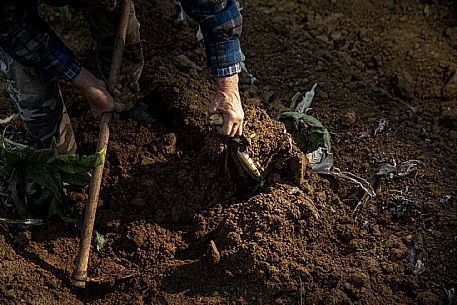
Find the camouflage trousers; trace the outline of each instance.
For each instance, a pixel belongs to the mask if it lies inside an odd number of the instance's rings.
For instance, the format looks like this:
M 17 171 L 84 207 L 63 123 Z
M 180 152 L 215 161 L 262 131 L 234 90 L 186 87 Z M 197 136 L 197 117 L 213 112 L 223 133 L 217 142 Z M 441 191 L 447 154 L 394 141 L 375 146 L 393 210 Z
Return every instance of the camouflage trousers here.
M 71 123 L 60 90 L 58 80 L 50 82 L 44 79 L 34 67 L 27 67 L 16 61 L 0 48 L 0 68 L 10 100 L 14 105 L 24 123 L 25 128 L 34 141 L 37 148 L 46 148 L 50 146 L 53 138 L 56 139 L 58 150 L 62 153 L 75 153 L 77 147 Z M 120 13 L 120 7 L 123 1 L 119 1 L 116 9 L 110 12 L 104 8 L 82 8 L 83 15 L 89 23 L 97 62 L 100 74 L 103 80 L 108 83 L 109 74 L 113 49 Z M 132 107 L 139 92 L 139 82 L 144 63 L 139 31 L 140 25 L 136 17 L 134 8 L 132 3 L 120 80 L 122 91 L 121 101 L 126 103 L 127 108 Z

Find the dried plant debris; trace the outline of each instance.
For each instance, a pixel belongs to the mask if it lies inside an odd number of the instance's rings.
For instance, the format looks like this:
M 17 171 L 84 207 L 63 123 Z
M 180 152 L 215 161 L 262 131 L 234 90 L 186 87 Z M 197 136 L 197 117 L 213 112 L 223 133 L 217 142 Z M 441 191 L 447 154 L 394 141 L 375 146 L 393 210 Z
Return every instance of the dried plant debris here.
M 369 133 L 364 131 L 359 133 L 355 136 L 354 135 L 353 142 L 357 143 L 361 143 L 364 139 L 367 139 L 371 137 Z
M 456 300 L 456 292 L 454 287 L 453 287 L 449 289 L 444 288 L 446 294 L 448 298 L 448 304 L 450 305 L 454 304 L 454 300 Z
M 421 164 L 421 161 L 419 160 L 409 160 L 402 163 L 401 164 L 397 171 L 397 175 L 400 177 L 404 177 L 407 176 L 412 173 L 417 171 L 417 167 Z
M 306 155 L 309 161 L 311 168 L 317 173 L 329 173 L 331 168 L 333 165 L 334 161 L 333 154 L 329 153 L 325 148 L 319 147 L 318 149 Z
M 402 218 L 402 217 L 407 215 L 408 212 L 413 210 L 417 211 L 421 214 L 421 211 L 418 205 L 415 201 L 408 198 L 409 193 L 409 187 L 406 187 L 405 190 L 398 191 L 396 190 L 390 190 L 390 196 L 388 200 L 388 208 L 396 219 Z
M 26 219 L 20 220 L 14 219 L 0 218 L 0 223 L 14 225 L 21 225 L 30 226 L 41 225 L 45 224 L 43 220 L 41 219 Z
M 99 253 L 104 247 L 106 243 L 106 240 L 102 234 L 101 234 L 96 230 L 93 231 L 92 245 L 95 249 Z M 64 222 L 68 224 L 73 225 L 77 228 L 82 232 L 83 230 L 83 221 L 79 219 L 74 219 L 69 217 L 63 216 L 59 218 Z
M 356 175 L 350 172 L 341 171 L 339 168 L 333 166 L 334 159 L 332 154 L 323 148 L 320 148 L 315 151 L 306 155 L 310 163 L 311 168 L 318 174 L 325 174 L 333 176 L 355 184 L 362 188 L 370 197 L 377 196 L 371 184 L 367 180 Z
M 385 128 L 387 124 L 387 120 L 383 118 L 383 119 L 380 120 L 378 125 L 374 132 L 374 136 L 376 136 L 382 132 Z
M 250 84 L 253 85 L 257 80 L 255 76 L 249 72 L 249 71 L 246 66 L 244 62 L 241 62 L 240 65 L 243 72 L 248 76 L 250 80 Z
M 181 22 L 184 21 L 186 21 L 188 18 L 187 14 L 184 11 L 182 7 L 181 1 L 180 0 L 176 0 L 175 2 L 177 13 L 177 20 Z
M 4 119 L 0 119 L 0 125 L 1 123 L 3 125 L 11 122 L 20 116 L 17 114 L 13 114 L 9 116 Z
M 343 171 L 338 168 L 333 166 L 334 160 L 331 150 L 331 138 L 329 132 L 317 118 L 307 114 L 307 110 L 309 110 L 315 95 L 315 91 L 317 87 L 317 83 L 316 82 L 297 105 L 300 93 L 295 94 L 292 99 L 290 104 L 291 112 L 283 112 L 278 116 L 278 120 L 284 122 L 289 127 L 288 131 L 292 133 L 297 134 L 300 138 L 299 148 L 306 153 L 311 167 L 316 173 L 330 175 L 356 184 L 364 190 L 368 195 L 372 197 L 376 195 L 374 190 L 368 181 L 352 173 Z
M 423 238 L 418 234 L 414 234 L 407 237 L 407 241 L 410 245 L 408 251 L 408 255 L 407 257 L 409 262 L 414 266 L 413 272 L 416 276 L 422 274 L 425 270 L 425 261 L 427 256 L 427 252 L 424 246 Z
M 445 195 L 444 197 L 440 199 L 440 203 L 442 204 L 449 205 L 453 204 L 455 202 L 455 198 L 451 195 Z
M 370 185 L 373 191 L 377 189 L 381 181 L 381 177 L 387 176 L 391 179 L 398 177 L 402 178 L 412 173 L 417 171 L 417 166 L 422 162 L 418 160 L 409 160 L 404 162 L 398 167 L 394 158 L 391 164 L 387 164 L 381 167 L 376 174 L 372 176 Z M 394 193 L 390 197 L 388 208 L 396 218 L 403 217 L 411 207 L 417 208 L 417 204 L 414 202 L 406 198 L 406 196 L 409 192 L 408 186 L 402 191 L 390 190 Z M 358 209 L 369 199 L 364 195 L 357 203 L 353 211 L 353 215 L 355 216 Z
M 390 178 L 394 178 L 396 173 L 397 178 L 398 177 L 405 177 L 413 173 L 417 172 L 418 165 L 419 166 L 422 162 L 419 160 L 415 160 L 415 159 L 402 162 L 398 167 L 394 158 L 393 160 L 393 164 L 387 164 L 382 167 L 377 173 L 378 176 L 384 176 L 389 175 Z

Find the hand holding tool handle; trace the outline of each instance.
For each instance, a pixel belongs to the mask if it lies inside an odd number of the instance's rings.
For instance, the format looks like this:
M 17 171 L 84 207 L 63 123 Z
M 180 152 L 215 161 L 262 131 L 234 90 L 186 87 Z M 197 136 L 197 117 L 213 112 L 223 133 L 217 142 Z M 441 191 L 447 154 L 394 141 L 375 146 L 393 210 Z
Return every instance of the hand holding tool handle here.
M 104 157 L 102 163 L 96 167 L 93 172 L 89 189 L 89 195 L 88 202 L 85 209 L 85 215 L 78 256 L 76 265 L 72 280 L 72 286 L 84 288 L 88 279 L 87 270 L 94 224 L 104 166 Z M 131 0 L 124 0 L 123 2 L 121 14 L 115 42 L 112 60 L 110 71 L 108 88 L 111 95 L 117 86 L 120 71 L 128 21 L 130 13 L 131 4 Z M 112 113 L 105 113 L 102 115 L 97 148 L 97 153 L 102 152 L 107 147 L 109 140 L 109 124 L 112 117 Z

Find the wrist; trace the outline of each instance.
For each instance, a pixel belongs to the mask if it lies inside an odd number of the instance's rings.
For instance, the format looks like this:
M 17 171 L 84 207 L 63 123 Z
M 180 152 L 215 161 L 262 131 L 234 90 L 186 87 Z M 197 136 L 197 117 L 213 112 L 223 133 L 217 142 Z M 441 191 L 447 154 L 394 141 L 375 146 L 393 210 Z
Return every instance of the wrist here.
M 226 89 L 238 90 L 238 85 L 239 79 L 238 74 L 234 74 L 234 75 L 223 77 L 216 77 L 216 85 L 218 90 L 228 90 Z
M 81 67 L 81 69 L 79 73 L 76 77 L 71 83 L 79 89 L 83 89 L 94 84 L 96 81 L 96 77 L 89 71 L 83 67 Z
M 77 87 L 82 87 L 82 86 L 85 81 L 84 80 L 88 77 L 86 76 L 88 71 L 83 67 L 81 67 L 81 69 L 79 73 L 71 82 L 71 84 Z

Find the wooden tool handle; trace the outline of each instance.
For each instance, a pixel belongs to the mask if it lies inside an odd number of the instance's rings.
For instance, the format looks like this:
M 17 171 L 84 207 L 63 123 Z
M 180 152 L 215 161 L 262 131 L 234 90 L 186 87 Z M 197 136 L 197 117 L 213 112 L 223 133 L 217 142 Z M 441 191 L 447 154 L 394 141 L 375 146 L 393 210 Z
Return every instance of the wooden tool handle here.
M 96 167 L 93 172 L 89 189 L 89 195 L 88 202 L 85 209 L 85 215 L 78 256 L 77 261 L 72 280 L 72 285 L 76 287 L 84 288 L 87 280 L 87 269 L 95 219 L 96 212 L 99 196 L 104 166 L 104 157 L 102 163 Z M 121 15 L 117 32 L 110 70 L 109 81 L 108 88 L 111 95 L 117 85 L 121 66 L 123 51 L 125 44 L 125 40 L 131 5 L 131 0 L 123 0 Z M 101 120 L 97 149 L 97 153 L 101 152 L 107 147 L 109 140 L 109 124 L 112 117 L 112 113 L 104 113 Z

